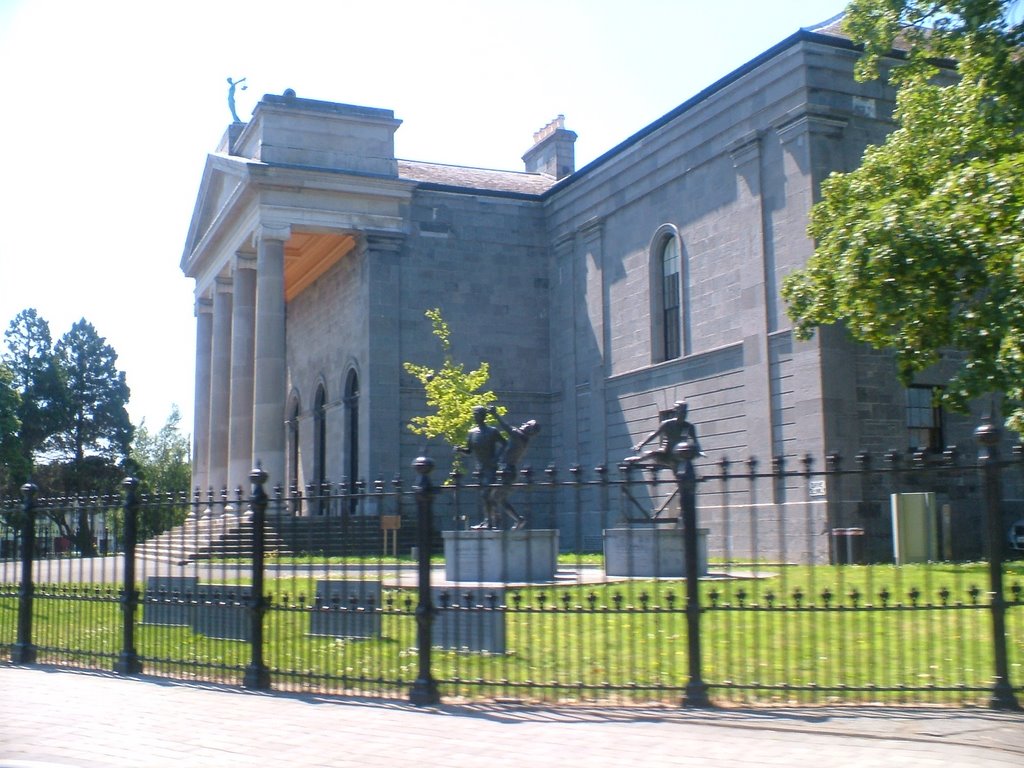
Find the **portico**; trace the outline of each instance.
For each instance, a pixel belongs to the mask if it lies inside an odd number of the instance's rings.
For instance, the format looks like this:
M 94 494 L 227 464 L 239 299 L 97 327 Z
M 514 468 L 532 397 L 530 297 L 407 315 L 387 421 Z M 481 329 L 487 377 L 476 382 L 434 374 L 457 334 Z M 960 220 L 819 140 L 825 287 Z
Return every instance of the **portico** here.
M 286 478 L 302 481 L 298 466 L 288 470 L 287 427 L 289 398 L 301 393 L 304 383 L 289 376 L 288 305 L 343 259 L 365 259 L 374 241 L 402 236 L 399 208 L 408 200 L 410 184 L 398 181 L 393 149 L 393 133 L 399 123 L 390 111 L 318 102 L 287 96 L 264 96 L 247 125 L 231 125 L 216 153 L 208 157 L 181 265 L 186 275 L 196 280 L 196 378 L 192 481 L 203 493 L 246 488 L 251 468 L 259 462 L 276 484 L 286 485 Z M 334 384 L 334 399 L 341 400 L 341 384 Z

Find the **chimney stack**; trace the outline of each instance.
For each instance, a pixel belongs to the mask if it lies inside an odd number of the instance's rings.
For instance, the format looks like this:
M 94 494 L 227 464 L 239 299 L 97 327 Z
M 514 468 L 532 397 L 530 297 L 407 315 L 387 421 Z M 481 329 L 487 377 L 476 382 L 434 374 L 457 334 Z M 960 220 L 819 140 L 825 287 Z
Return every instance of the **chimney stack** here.
M 564 115 L 560 115 L 534 134 L 534 146 L 522 157 L 527 172 L 545 174 L 561 180 L 575 171 L 574 146 L 577 134 L 564 128 Z

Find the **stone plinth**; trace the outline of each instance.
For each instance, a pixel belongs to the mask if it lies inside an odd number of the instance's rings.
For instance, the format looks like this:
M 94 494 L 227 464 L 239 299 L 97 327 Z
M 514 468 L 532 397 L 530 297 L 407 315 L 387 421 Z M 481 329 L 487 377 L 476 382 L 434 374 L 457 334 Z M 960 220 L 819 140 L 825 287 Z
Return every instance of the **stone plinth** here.
M 607 576 L 685 578 L 685 558 L 683 530 L 676 528 L 667 528 L 648 525 L 606 529 L 604 535 L 605 572 Z M 698 529 L 698 575 L 707 575 L 707 541 L 708 529 Z
M 558 544 L 558 531 L 553 529 L 511 531 L 491 530 L 443 531 L 446 579 L 453 582 L 544 582 L 553 580 L 557 566 Z
M 310 616 L 310 634 L 317 636 L 375 638 L 381 637 L 381 599 L 382 585 L 380 581 L 338 580 L 326 580 L 316 582 L 316 601 L 314 609 Z
M 145 592 L 142 598 L 143 614 L 143 625 L 188 626 L 196 633 L 221 639 L 248 641 L 251 637 L 250 586 L 240 586 L 200 584 L 195 577 L 180 577 L 163 576 L 148 578 Z
M 461 651 L 506 653 L 505 612 L 505 590 L 500 588 L 446 587 L 433 587 L 432 600 L 435 610 L 432 628 L 432 644 L 436 647 Z
M 194 577 L 150 576 L 147 580 L 145 592 L 143 596 L 143 625 L 190 626 L 193 620 L 192 613 L 198 590 L 198 579 Z
M 249 602 L 251 595 L 251 588 L 247 586 L 205 585 L 200 584 L 197 588 L 197 597 L 192 616 L 192 628 L 194 632 L 215 638 L 250 642 L 252 635 L 252 624 Z

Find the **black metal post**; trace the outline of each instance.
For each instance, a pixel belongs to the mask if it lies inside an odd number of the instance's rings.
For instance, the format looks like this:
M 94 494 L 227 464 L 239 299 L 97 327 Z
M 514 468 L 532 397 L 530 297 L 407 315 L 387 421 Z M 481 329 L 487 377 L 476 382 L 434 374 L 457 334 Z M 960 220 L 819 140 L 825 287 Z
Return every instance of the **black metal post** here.
M 989 565 L 990 606 L 992 618 L 995 670 L 995 682 L 989 704 L 990 708 L 1004 710 L 1020 710 L 1010 682 L 1005 620 L 1006 606 L 1003 585 L 1003 521 L 1001 509 L 1002 494 L 998 450 L 1001 432 L 990 416 L 984 418 L 982 425 L 977 428 L 975 435 L 980 444 L 978 460 L 983 476 L 987 525 L 987 542 Z
M 415 486 L 415 496 L 417 508 L 418 584 L 418 602 L 415 615 L 417 625 L 418 675 L 410 690 L 409 696 L 410 702 L 418 706 L 432 705 L 440 702 L 440 696 L 436 682 L 432 676 L 431 659 L 433 610 L 432 604 L 430 563 L 433 534 L 433 498 L 436 492 L 431 482 L 430 473 L 434 467 L 434 462 L 426 457 L 419 457 L 412 463 L 419 476 Z
M 11 652 L 11 661 L 15 664 L 33 664 L 37 657 L 37 650 L 32 641 L 32 618 L 34 589 L 33 572 L 33 561 L 35 546 L 35 525 L 34 498 L 38 488 L 33 483 L 27 483 L 21 487 L 23 499 L 21 522 L 21 581 L 18 594 L 17 638 Z
M 250 639 L 251 649 L 251 661 L 244 674 L 243 683 L 244 688 L 260 690 L 267 689 L 271 686 L 269 670 L 264 662 L 263 651 L 263 621 L 267 608 L 264 590 L 265 547 L 264 528 L 268 498 L 264 489 L 268 474 L 258 465 L 250 474 L 252 485 L 252 494 L 250 504 L 253 543 L 251 585 L 248 603 L 251 625 Z
M 689 677 L 682 702 L 684 707 L 707 708 L 712 706 L 708 696 L 707 686 L 702 677 L 700 618 L 701 613 L 699 587 L 699 552 L 696 507 L 696 476 L 692 460 L 697 454 L 697 446 L 687 439 L 674 446 L 674 453 L 678 461 L 675 472 L 678 486 L 683 527 L 687 600 L 685 609 L 687 622 Z
M 124 511 L 124 574 L 123 587 L 120 601 L 122 610 L 123 630 L 122 649 L 113 671 L 123 675 L 139 674 L 143 669 L 136 650 L 134 635 L 136 614 L 140 596 L 136 585 L 135 562 L 135 553 L 137 541 L 137 523 L 138 507 L 137 490 L 140 480 L 130 477 L 124 480 L 122 484 L 125 490 Z

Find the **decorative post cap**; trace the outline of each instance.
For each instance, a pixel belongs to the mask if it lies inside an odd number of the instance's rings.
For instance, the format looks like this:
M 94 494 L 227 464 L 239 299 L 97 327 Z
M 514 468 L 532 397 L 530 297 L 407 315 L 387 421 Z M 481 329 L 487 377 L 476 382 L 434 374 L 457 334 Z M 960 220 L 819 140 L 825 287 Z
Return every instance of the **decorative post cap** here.
M 24 496 L 34 496 L 38 490 L 38 486 L 31 482 L 27 482 L 21 486 L 20 490 Z
M 433 471 L 435 463 L 430 457 L 420 456 L 415 459 L 412 465 L 418 474 L 422 475 L 426 475 Z
M 252 483 L 255 484 L 261 485 L 265 484 L 268 478 L 268 473 L 262 469 L 262 465 L 258 462 L 255 468 L 250 473 L 249 477 Z
M 982 424 L 977 427 L 974 433 L 976 439 L 984 446 L 991 447 L 998 444 L 1001 434 L 1000 428 L 994 424 L 991 414 L 982 417 Z

